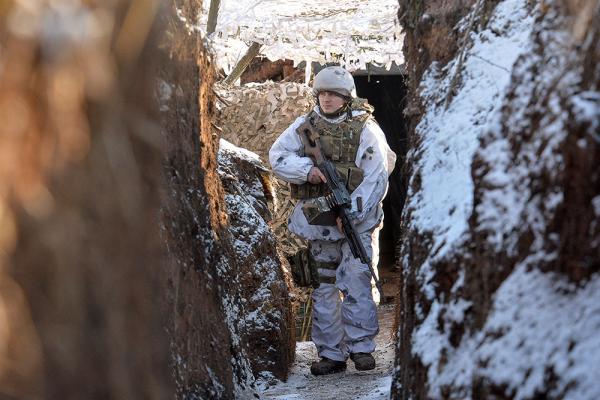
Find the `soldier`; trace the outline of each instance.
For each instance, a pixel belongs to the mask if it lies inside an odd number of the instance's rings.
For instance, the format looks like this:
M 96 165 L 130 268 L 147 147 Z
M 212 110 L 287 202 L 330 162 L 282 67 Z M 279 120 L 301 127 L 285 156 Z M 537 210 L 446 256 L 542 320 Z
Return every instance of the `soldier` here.
M 290 183 L 292 196 L 299 200 L 289 220 L 290 231 L 308 240 L 311 267 L 317 269 L 319 282 L 312 294 L 313 303 L 312 338 L 321 359 L 311 365 L 311 374 L 322 375 L 345 371 L 348 355 L 358 370 L 369 370 L 375 368 L 375 360 L 372 354 L 375 349 L 374 338 L 379 331 L 375 302 L 373 298 L 369 267 L 353 257 L 341 229 L 334 226 L 310 225 L 305 214 L 305 205 L 313 199 L 327 193 L 324 175 L 303 152 L 304 146 L 296 129 L 308 118 L 318 131 L 325 156 L 332 161 L 351 194 L 352 204 L 350 214 L 366 251 L 376 265 L 378 253 L 378 235 L 383 219 L 382 201 L 388 189 L 388 178 L 394 167 L 396 155 L 388 146 L 384 134 L 372 116 L 373 108 L 364 100 L 356 98 L 354 78 L 342 67 L 335 66 L 322 69 L 314 79 L 313 91 L 318 105 L 306 115 L 300 117 L 281 134 L 270 149 L 269 160 L 275 174 Z

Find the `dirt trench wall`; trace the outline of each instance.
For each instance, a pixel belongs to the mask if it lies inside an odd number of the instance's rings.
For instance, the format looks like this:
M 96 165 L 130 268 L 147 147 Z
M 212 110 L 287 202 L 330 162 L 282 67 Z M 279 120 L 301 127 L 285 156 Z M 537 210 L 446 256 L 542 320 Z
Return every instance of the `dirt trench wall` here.
M 163 209 L 164 232 L 171 256 L 168 263 L 169 283 L 168 299 L 170 319 L 168 325 L 173 371 L 176 387 L 176 398 L 233 398 L 236 383 L 248 381 L 247 367 L 235 372 L 231 361 L 232 339 L 222 307 L 220 281 L 215 265 L 234 255 L 218 244 L 217 237 L 223 230 L 224 215 L 214 214 L 222 191 L 216 172 L 216 141 L 210 134 L 211 105 L 213 101 L 208 90 L 214 79 L 214 72 L 205 51 L 187 31 L 180 21 L 172 17 L 169 28 L 171 40 L 167 44 L 159 85 L 163 134 L 166 142 L 165 173 L 167 196 Z M 183 14 L 193 18 L 198 2 L 184 2 Z M 204 165 L 213 165 L 214 174 L 210 175 L 203 169 Z
M 199 37 L 190 34 L 180 19 L 172 20 L 167 38 L 173 38 L 164 49 L 165 65 L 158 87 L 167 152 L 165 166 L 168 196 L 163 209 L 164 232 L 170 251 L 168 298 L 171 309 L 169 329 L 177 398 L 252 398 L 257 396 L 254 387 L 256 377 L 285 379 L 294 354 L 293 326 L 286 277 L 271 233 L 265 220 L 268 216 L 267 200 L 258 167 L 237 155 L 224 152 L 218 157 L 219 136 L 215 128 L 214 66 Z M 195 12 L 199 9 L 197 2 L 185 2 L 180 8 L 188 20 L 195 20 Z
M 599 293 L 600 185 L 598 181 L 600 108 L 599 31 L 600 4 L 596 1 L 523 2 L 503 0 L 488 8 L 489 2 L 474 2 L 472 17 L 465 8 L 460 24 L 446 28 L 458 30 L 457 38 L 469 38 L 465 46 L 459 39 L 446 63 L 425 63 L 420 77 L 420 54 L 432 54 L 431 44 L 418 38 L 414 26 L 409 26 L 407 61 L 411 75 L 413 96 L 424 112 L 416 114 L 409 154 L 410 179 L 407 203 L 403 215 L 404 240 L 401 247 L 402 281 L 396 369 L 392 391 L 392 398 L 521 398 L 594 398 L 600 396 L 600 388 L 592 372 L 600 343 L 595 332 L 600 323 Z M 421 2 L 403 2 L 405 7 L 418 7 Z
M 422 102 L 418 94 L 420 82 L 427 68 L 434 62 L 444 65 L 454 57 L 459 45 L 460 32 L 455 28 L 460 19 L 467 13 L 474 0 L 445 1 L 399 0 L 398 19 L 402 26 L 405 35 L 402 50 L 405 56 L 405 64 L 408 75 L 408 96 L 405 114 L 408 118 L 407 124 L 410 129 L 414 128 L 423 112 Z

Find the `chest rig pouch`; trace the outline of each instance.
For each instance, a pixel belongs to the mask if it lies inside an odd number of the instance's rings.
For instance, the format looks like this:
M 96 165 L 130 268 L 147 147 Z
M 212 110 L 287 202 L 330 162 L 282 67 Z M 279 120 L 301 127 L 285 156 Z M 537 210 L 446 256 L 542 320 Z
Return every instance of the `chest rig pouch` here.
M 368 112 L 337 124 L 332 123 L 326 120 L 312 110 L 307 116 L 320 135 L 321 146 L 325 157 L 333 163 L 339 176 L 345 183 L 350 194 L 359 186 L 363 179 L 364 174 L 362 170 L 356 166 L 355 161 L 360 141 L 360 136 L 365 124 L 371 116 Z M 308 183 L 300 185 L 290 184 L 292 198 L 305 200 L 324 196 L 329 193 L 327 185 L 322 183 L 316 185 Z

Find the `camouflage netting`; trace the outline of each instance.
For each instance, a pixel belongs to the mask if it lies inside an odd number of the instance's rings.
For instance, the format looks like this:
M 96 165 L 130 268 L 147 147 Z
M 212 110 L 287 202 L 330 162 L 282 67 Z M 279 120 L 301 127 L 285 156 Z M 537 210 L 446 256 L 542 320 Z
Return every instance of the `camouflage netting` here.
M 293 83 L 266 82 L 238 87 L 217 86 L 216 90 L 220 99 L 220 111 L 217 119 L 222 131 L 222 137 L 237 146 L 245 148 L 258 154 L 264 162 L 268 164 L 268 152 L 271 145 L 282 132 L 298 117 L 306 113 L 313 107 L 314 103 L 309 87 L 303 84 Z M 300 238 L 290 235 L 287 229 L 287 219 L 294 207 L 295 203 L 290 197 L 289 185 L 278 179 L 273 179 L 276 200 L 274 205 L 272 227 L 285 255 L 289 257 L 305 246 Z

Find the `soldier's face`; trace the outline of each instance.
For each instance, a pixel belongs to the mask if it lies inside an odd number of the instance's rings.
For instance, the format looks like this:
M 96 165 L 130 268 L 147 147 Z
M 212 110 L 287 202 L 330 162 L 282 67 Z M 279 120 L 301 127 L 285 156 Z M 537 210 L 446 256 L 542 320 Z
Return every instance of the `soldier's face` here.
M 329 114 L 333 113 L 339 110 L 345 103 L 345 99 L 337 93 L 328 91 L 322 91 L 318 93 L 319 104 L 324 113 Z

